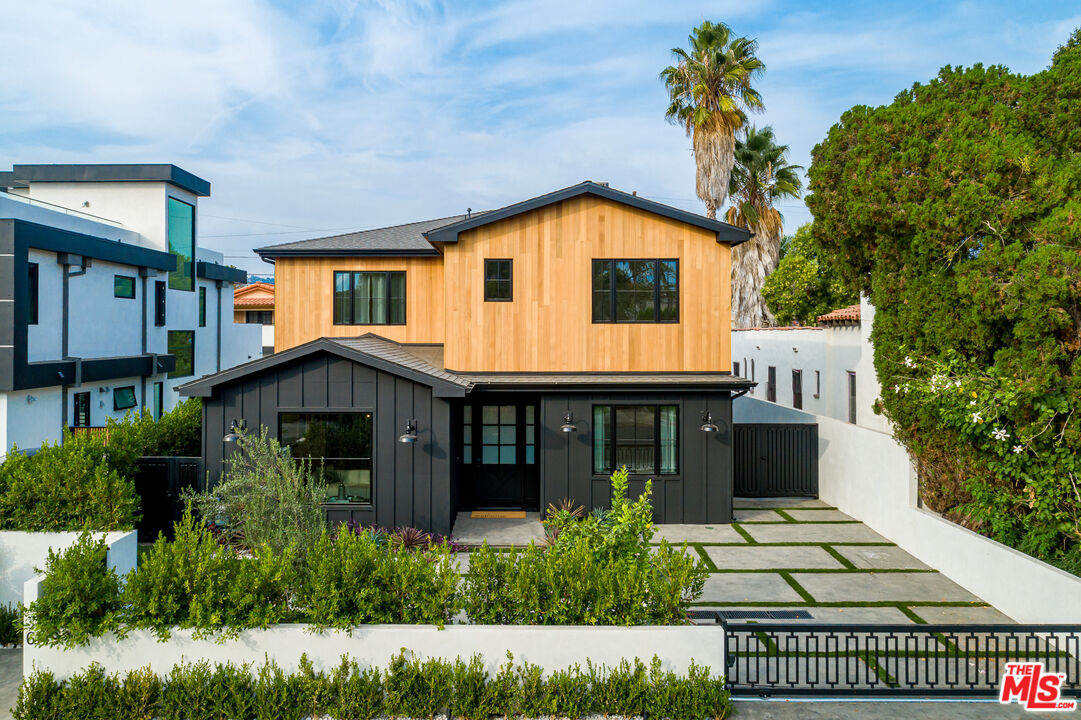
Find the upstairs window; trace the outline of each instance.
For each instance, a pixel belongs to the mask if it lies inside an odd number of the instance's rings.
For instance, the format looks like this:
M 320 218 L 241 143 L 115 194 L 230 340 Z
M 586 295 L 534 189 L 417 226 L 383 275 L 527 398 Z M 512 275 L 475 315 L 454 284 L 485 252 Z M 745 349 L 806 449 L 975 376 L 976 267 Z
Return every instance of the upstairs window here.
M 194 375 L 195 355 L 195 332 L 190 330 L 167 332 L 167 344 L 169 354 L 174 355 L 176 360 L 175 369 L 167 374 L 169 378 L 176 378 Z
M 509 302 L 513 300 L 512 266 L 512 259 L 484 259 L 484 300 L 491 302 Z
M 137 403 L 134 386 L 125 386 L 123 387 L 114 388 L 113 393 L 113 399 L 114 411 L 124 410 L 136 407 Z
M 679 319 L 678 260 L 672 259 L 621 260 L 613 259 L 594 259 L 592 265 L 592 314 L 594 323 L 677 323 Z
M 118 298 L 135 299 L 135 278 L 130 276 L 114 275 L 114 297 Z
M 802 386 L 802 371 L 798 369 L 794 369 L 792 372 L 792 383 L 793 407 L 797 409 L 802 409 L 803 405 Z
M 767 366 L 767 400 L 771 402 L 776 402 L 776 392 L 777 388 L 776 371 L 776 367 L 772 366 Z
M 334 311 L 333 322 L 337 325 L 404 325 L 406 321 L 406 272 L 334 272 Z
M 160 327 L 166 325 L 166 283 L 163 281 L 155 281 L 155 326 Z
M 39 265 L 31 262 L 28 266 L 28 292 L 27 315 L 27 323 L 31 325 L 36 325 L 39 321 Z
M 855 424 L 857 420 L 856 379 L 856 374 L 852 371 L 847 371 L 848 407 L 848 422 Z
M 207 308 L 206 301 L 207 300 L 206 293 L 206 287 L 200 287 L 198 298 L 199 303 L 198 312 L 198 321 L 199 327 L 205 327 L 206 325 Z
M 245 324 L 253 324 L 272 325 L 274 324 L 273 311 L 246 311 L 245 316 Z
M 194 291 L 194 206 L 171 197 L 168 200 L 168 238 L 169 252 L 176 257 L 176 269 L 169 273 L 168 287 L 175 290 Z

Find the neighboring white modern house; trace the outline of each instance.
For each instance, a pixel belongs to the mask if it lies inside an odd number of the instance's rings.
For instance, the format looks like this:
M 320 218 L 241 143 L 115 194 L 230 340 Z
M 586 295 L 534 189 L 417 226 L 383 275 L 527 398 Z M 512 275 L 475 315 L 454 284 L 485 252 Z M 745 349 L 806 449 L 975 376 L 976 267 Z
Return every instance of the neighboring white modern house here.
M 148 407 L 158 416 L 178 402 L 175 386 L 261 356 L 260 328 L 233 325 L 233 285 L 245 283 L 247 273 L 224 265 L 220 254 L 197 247 L 198 198 L 210 195 L 210 183 L 173 165 L 15 165 L 12 171 L 0 173 L 0 457 L 13 446 L 31 451 L 45 441 L 61 441 L 63 427 L 100 427 L 131 409 Z
M 759 383 L 751 392 L 754 398 L 852 423 L 875 430 L 892 434 L 889 421 L 871 410 L 881 391 L 873 363 L 873 349 L 869 340 L 875 308 L 862 297 L 860 303 L 819 317 L 817 326 L 734 329 L 732 333 L 733 373 Z M 769 422 L 766 418 L 742 419 L 746 421 Z M 738 418 L 740 404 L 735 402 L 734 411 Z

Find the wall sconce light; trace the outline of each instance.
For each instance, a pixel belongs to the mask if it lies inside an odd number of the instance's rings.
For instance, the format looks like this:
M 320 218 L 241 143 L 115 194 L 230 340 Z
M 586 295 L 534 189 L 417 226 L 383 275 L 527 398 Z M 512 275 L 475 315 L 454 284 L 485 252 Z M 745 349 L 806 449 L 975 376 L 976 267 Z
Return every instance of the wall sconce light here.
M 707 410 L 702 413 L 702 423 L 699 429 L 703 432 L 710 433 L 719 432 L 719 427 L 712 420 L 711 413 Z
M 230 430 L 222 439 L 224 443 L 232 444 L 237 442 L 239 438 L 239 434 L 244 428 L 244 424 L 243 420 L 232 419 Z
M 576 424 L 574 423 L 573 414 L 569 409 L 564 416 L 562 426 L 561 424 L 560 430 L 565 433 L 575 432 L 577 428 Z
M 415 443 L 417 440 L 417 428 L 415 419 L 408 419 L 406 426 L 405 433 L 399 437 L 399 442 L 404 443 Z
M 108 388 L 103 386 L 99 386 L 98 390 L 100 394 L 105 394 L 108 392 Z
M 105 407 L 105 403 L 104 400 L 99 400 L 99 408 L 103 408 Z
M 26 398 L 26 402 L 29 406 L 29 404 L 33 404 L 37 399 L 35 396 L 31 395 L 27 395 Z
M 795 345 L 792 349 L 794 353 L 798 353 L 798 347 L 795 347 Z

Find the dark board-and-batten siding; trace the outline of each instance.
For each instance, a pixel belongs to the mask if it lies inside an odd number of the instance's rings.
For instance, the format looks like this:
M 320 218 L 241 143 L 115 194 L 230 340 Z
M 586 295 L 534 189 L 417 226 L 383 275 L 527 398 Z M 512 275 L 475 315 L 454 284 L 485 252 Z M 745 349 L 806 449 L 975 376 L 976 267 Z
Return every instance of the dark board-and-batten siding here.
M 373 506 L 329 507 L 328 518 L 332 523 L 352 520 L 362 524 L 375 523 L 386 527 L 413 526 L 448 533 L 452 523 L 451 480 L 450 407 L 446 400 L 432 396 L 431 388 L 336 356 L 319 353 L 219 387 L 213 397 L 204 398 L 204 456 L 207 462 L 208 482 L 212 485 L 220 478 L 226 445 L 221 441 L 233 419 L 242 420 L 253 434 L 265 425 L 270 436 L 277 438 L 279 412 L 373 412 Z M 417 419 L 418 439 L 414 444 L 397 442 L 410 418 Z
M 732 521 L 732 423 L 730 394 L 723 392 L 624 393 L 601 394 L 545 394 L 541 401 L 542 462 L 541 469 L 541 507 L 569 497 L 588 508 L 610 506 L 610 483 L 608 477 L 592 474 L 592 406 L 599 404 L 630 405 L 676 405 L 679 409 L 679 474 L 652 479 L 654 520 L 664 523 L 727 523 Z M 701 414 L 708 409 L 721 432 L 707 433 L 700 431 Z M 572 433 L 560 432 L 564 415 L 569 409 L 573 414 L 577 430 Z M 631 479 L 629 492 L 635 498 L 644 490 L 645 478 Z

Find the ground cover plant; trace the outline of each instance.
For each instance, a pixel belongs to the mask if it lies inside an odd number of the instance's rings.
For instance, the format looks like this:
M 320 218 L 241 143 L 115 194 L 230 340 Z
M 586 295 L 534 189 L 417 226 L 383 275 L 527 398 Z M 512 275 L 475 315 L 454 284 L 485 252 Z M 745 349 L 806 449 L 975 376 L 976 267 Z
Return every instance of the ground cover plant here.
M 1025 77 L 999 66 L 944 67 L 935 79 L 900 93 L 889 106 L 850 108 L 813 152 L 808 204 L 814 216 L 812 232 L 820 257 L 840 270 L 849 289 L 866 292 L 876 309 L 873 332 L 875 367 L 884 389 L 880 406 L 917 462 L 923 503 L 961 524 L 1076 573 L 1081 565 L 1081 341 L 1081 130 L 1081 33 L 1078 29 L 1055 54 L 1047 70 Z
M 289 622 L 309 623 L 313 631 L 378 623 L 447 624 L 464 610 L 467 622 L 505 624 L 657 625 L 687 623 L 687 608 L 701 595 L 709 566 L 698 556 L 664 542 L 651 548 L 653 533 L 649 486 L 634 502 L 627 498 L 627 474 L 622 470 L 613 475 L 613 508 L 567 524 L 550 547 L 533 546 L 521 551 L 497 552 L 485 546 L 470 554 L 470 573 L 462 578 L 447 541 L 417 545 L 365 528 L 332 533 L 325 530 L 302 554 L 294 542 L 280 548 L 267 543 L 253 548 L 223 544 L 212 530 L 189 511 L 176 526 L 174 542 L 161 536 L 122 582 L 106 565 L 104 543 L 86 533 L 70 550 L 49 555 L 41 596 L 28 609 L 27 621 L 38 645 L 74 647 L 111 631 L 122 637 L 135 629 L 149 629 L 164 641 L 175 628 L 192 629 L 197 637 L 231 638 L 242 630 Z
M 543 676 L 541 668 L 508 660 L 493 677 L 478 656 L 453 661 L 417 658 L 403 651 L 385 669 L 361 667 L 347 656 L 329 673 L 318 670 L 303 656 L 298 671 L 289 675 L 271 661 L 259 667 L 201 663 L 177 666 L 163 679 L 146 668 L 121 675 L 107 673 L 96 664 L 62 683 L 46 672 L 36 672 L 23 680 L 13 715 L 16 720 L 47 720 L 127 718 L 177 720 L 349 719 L 364 720 L 377 717 L 430 718 L 441 715 L 469 720 L 486 720 L 492 716 L 534 718 L 549 716 L 575 719 L 590 714 L 680 720 L 728 717 L 732 707 L 723 677 L 713 675 L 710 668 L 692 664 L 685 676 L 664 670 L 656 657 L 648 667 L 638 660 L 611 668 L 585 664 Z

